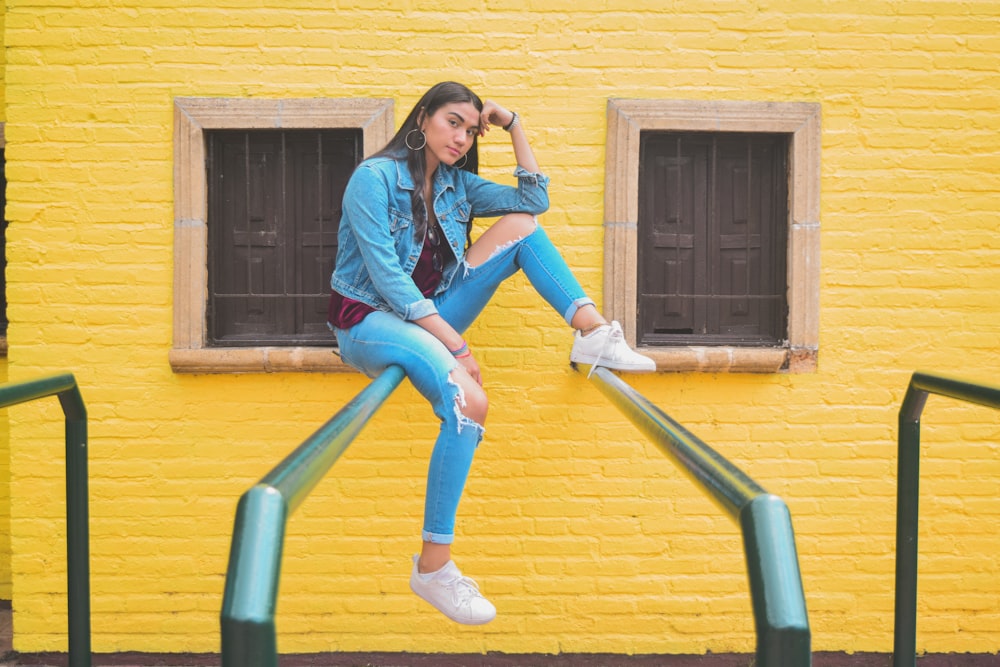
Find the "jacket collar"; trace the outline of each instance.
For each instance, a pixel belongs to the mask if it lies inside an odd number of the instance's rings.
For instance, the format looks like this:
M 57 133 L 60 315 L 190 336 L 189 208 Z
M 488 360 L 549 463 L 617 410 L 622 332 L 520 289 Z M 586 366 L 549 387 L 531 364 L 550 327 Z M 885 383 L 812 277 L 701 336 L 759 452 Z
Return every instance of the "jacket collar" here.
M 394 160 L 397 174 L 397 184 L 400 189 L 411 191 L 415 189 L 415 185 L 411 174 L 408 168 L 406 158 Z M 442 164 L 437 169 L 435 176 L 435 180 L 436 190 L 441 191 L 454 188 L 454 169 Z
M 397 186 L 401 189 L 411 191 L 415 189 L 412 177 L 407 165 L 407 161 L 404 157 L 403 159 L 394 160 L 397 173 Z

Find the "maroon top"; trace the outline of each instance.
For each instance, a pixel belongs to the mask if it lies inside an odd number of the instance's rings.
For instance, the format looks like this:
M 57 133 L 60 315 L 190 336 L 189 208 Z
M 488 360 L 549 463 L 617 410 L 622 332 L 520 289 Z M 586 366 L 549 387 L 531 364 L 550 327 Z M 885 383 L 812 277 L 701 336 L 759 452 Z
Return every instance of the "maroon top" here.
M 330 324 L 339 329 L 347 329 L 361 322 L 367 315 L 375 310 L 372 306 L 344 296 L 332 290 L 328 310 L 328 320 Z M 439 263 L 437 270 L 434 265 L 434 258 L 435 250 L 430 241 L 431 234 L 426 234 L 421 254 L 411 276 L 415 284 L 424 296 L 429 298 L 440 283 L 443 275 L 442 271 L 443 263 Z M 438 239 L 443 235 L 436 222 L 434 222 Z M 442 249 L 448 244 L 441 244 Z

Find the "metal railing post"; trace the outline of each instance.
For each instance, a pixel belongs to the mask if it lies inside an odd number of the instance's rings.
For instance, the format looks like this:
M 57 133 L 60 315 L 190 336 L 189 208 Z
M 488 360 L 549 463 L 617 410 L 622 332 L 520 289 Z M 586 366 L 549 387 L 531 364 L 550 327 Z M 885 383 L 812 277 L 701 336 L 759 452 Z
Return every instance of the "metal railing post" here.
M 62 374 L 28 381 L 12 383 L 0 387 L 0 408 L 55 395 L 59 399 L 65 418 L 67 562 L 68 646 L 69 667 L 91 667 L 90 589 L 89 572 L 89 500 L 87 411 L 73 374 Z
M 285 527 L 287 522 L 288 508 L 283 497 L 271 486 L 258 484 L 244 494 L 238 504 L 224 595 L 224 612 L 221 619 L 223 664 L 229 666 L 278 667 L 275 614 Z
M 278 658 L 275 616 L 285 529 L 289 517 L 300 505 L 403 379 L 404 373 L 399 366 L 390 366 L 361 392 L 241 497 L 237 509 L 220 619 L 222 667 L 278 667 Z
M 916 604 L 918 569 L 919 480 L 920 454 L 920 428 L 919 413 L 927 397 L 925 392 L 908 392 L 907 397 L 911 399 L 910 404 L 919 400 L 920 406 L 914 414 L 912 409 L 901 410 L 899 418 L 897 477 L 896 556 L 895 585 L 895 605 L 893 662 L 896 667 L 902 667 L 904 656 L 910 656 L 910 665 L 915 665 L 916 639 Z
M 893 667 L 916 667 L 916 621 L 918 556 L 920 441 L 920 419 L 929 394 L 934 393 L 962 401 L 1000 409 L 1000 388 L 970 382 L 937 374 L 915 372 L 912 376 L 899 411 L 896 538 L 895 598 Z
M 688 431 L 607 369 L 598 367 L 592 375 L 599 389 L 642 431 L 741 527 L 757 635 L 756 664 L 765 667 L 806 667 L 811 665 L 811 636 L 790 514 L 783 500 L 768 493 L 753 480 L 717 452 Z
M 742 531 L 757 637 L 756 663 L 763 666 L 796 666 L 809 665 L 811 660 L 811 638 L 798 564 L 798 558 L 789 510 L 783 500 L 776 496 L 764 493 L 755 497 L 742 508 L 739 518 Z

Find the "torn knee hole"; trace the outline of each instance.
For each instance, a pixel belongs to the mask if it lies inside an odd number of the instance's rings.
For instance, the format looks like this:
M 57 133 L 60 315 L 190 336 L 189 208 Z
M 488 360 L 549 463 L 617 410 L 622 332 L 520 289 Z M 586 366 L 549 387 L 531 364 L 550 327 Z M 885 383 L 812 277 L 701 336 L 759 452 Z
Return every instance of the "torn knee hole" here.
M 455 394 L 453 399 L 455 415 L 459 422 L 467 422 L 471 424 L 475 424 L 481 428 L 485 421 L 488 404 L 485 395 L 478 392 L 472 396 L 468 396 L 463 386 L 454 377 L 454 372 L 465 372 L 457 368 L 449 377 L 449 384 L 455 387 Z

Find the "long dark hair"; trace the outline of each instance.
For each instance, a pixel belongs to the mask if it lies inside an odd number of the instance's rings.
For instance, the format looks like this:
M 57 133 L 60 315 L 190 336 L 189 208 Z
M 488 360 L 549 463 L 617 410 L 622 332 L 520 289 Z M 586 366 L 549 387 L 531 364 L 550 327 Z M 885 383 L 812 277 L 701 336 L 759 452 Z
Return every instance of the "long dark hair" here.
M 416 151 L 407 147 L 407 135 L 414 130 L 419 130 L 420 121 L 425 117 L 433 115 L 440 107 L 447 104 L 467 102 L 472 104 L 481 112 L 483 108 L 482 100 L 466 86 L 457 82 L 446 81 L 435 85 L 427 91 L 415 105 L 393 137 L 386 146 L 371 157 L 387 156 L 398 159 L 405 155 L 408 168 L 415 185 L 411 198 L 411 206 L 417 233 L 422 234 L 426 223 L 423 186 L 426 175 L 425 146 Z M 461 169 L 478 175 L 478 134 L 474 134 L 472 146 L 466 154 L 466 160 Z M 410 139 L 410 145 L 416 145 L 423 140 L 415 140 L 417 132 Z M 467 238 L 471 233 L 471 219 L 467 231 Z

